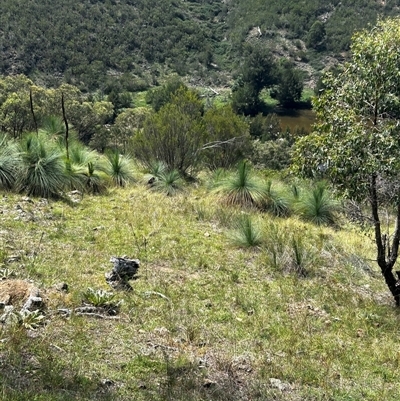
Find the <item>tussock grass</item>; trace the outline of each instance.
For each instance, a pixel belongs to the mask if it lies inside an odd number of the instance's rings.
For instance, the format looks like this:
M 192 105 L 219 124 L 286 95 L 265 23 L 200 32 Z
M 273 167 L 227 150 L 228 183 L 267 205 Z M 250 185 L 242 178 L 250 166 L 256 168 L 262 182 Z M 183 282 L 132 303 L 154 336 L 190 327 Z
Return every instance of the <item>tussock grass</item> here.
M 84 195 L 79 203 L 47 202 L 7 193 L 0 197 L 2 268 L 10 268 L 21 278 L 32 279 L 41 286 L 48 303 L 47 324 L 32 331 L 20 328 L 2 328 L 0 334 L 0 393 L 3 400 L 249 400 L 398 400 L 397 371 L 399 363 L 398 328 L 398 313 L 373 262 L 372 246 L 364 234 L 350 227 L 343 229 L 318 226 L 292 218 L 279 218 L 250 210 L 246 211 L 259 228 L 261 239 L 257 249 L 232 246 L 228 234 L 241 214 L 241 208 L 221 206 L 217 196 L 200 187 L 170 198 L 139 185 L 134 187 L 112 189 L 104 197 Z M 83 293 L 89 288 L 110 292 L 103 275 L 112 268 L 109 258 L 125 255 L 141 259 L 140 278 L 132 283 L 134 290 L 128 293 L 118 292 L 116 298 L 122 301 L 119 320 L 97 319 L 73 315 L 67 319 L 56 312 L 58 308 L 73 308 L 81 305 Z M 70 285 L 69 293 L 58 292 L 52 286 L 62 280 Z

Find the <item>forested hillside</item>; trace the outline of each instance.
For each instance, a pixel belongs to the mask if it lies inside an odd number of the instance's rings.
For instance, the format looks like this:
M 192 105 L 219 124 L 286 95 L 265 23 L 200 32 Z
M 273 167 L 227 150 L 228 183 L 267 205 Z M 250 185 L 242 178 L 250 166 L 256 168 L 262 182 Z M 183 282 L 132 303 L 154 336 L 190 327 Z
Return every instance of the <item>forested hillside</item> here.
M 378 15 L 392 15 L 398 13 L 399 0 L 377 1 L 334 0 L 328 3 L 322 0 L 305 1 L 243 0 L 222 2 L 213 0 L 192 0 L 188 1 L 166 0 L 159 2 L 152 0 L 33 0 L 28 2 L 20 0 L 3 0 L 0 4 L 0 46 L 2 54 L 0 61 L 0 74 L 24 73 L 53 86 L 63 79 L 86 90 L 104 88 L 117 78 L 125 89 L 132 91 L 144 89 L 158 82 L 160 76 L 173 72 L 217 83 L 225 82 L 234 66 L 243 44 L 253 33 L 268 46 L 279 40 L 290 41 L 296 45 L 299 55 L 292 52 L 290 56 L 307 60 L 321 58 L 321 54 L 342 52 L 348 49 L 350 38 L 353 31 L 375 22 Z

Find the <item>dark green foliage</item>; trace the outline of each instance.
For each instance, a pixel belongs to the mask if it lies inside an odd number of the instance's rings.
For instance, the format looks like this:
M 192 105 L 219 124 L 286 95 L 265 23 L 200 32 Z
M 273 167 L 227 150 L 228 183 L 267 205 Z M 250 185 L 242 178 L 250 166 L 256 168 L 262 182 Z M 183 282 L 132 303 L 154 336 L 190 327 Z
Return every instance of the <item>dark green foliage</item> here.
M 172 70 L 178 74 L 218 81 L 223 71 L 232 68 L 232 61 L 243 55 L 243 47 L 249 40 L 249 32 L 256 27 L 260 28 L 261 40 L 273 38 L 283 31 L 288 39 L 301 39 L 311 47 L 321 51 L 324 46 L 328 51 L 337 53 L 348 50 L 352 33 L 374 22 L 378 14 L 384 16 L 397 14 L 398 1 L 352 0 L 335 1 L 315 0 L 304 2 L 293 0 L 283 2 L 279 0 L 243 0 L 227 2 L 209 1 L 191 1 L 179 2 L 172 0 L 157 2 L 148 0 L 94 1 L 64 0 L 43 1 L 3 0 L 0 4 L 0 42 L 2 51 L 0 74 L 22 73 L 44 79 L 49 86 L 57 86 L 64 80 L 87 91 L 102 89 L 109 95 L 113 87 L 119 93 L 146 89 L 157 82 L 164 73 Z M 255 59 L 254 66 L 261 64 Z
M 108 97 L 108 101 L 112 103 L 114 112 L 113 115 L 113 123 L 117 115 L 125 108 L 130 108 L 132 105 L 132 101 L 131 94 L 127 92 L 121 92 L 113 90 L 109 93 Z
M 302 72 L 294 67 L 292 63 L 286 61 L 280 66 L 279 77 L 279 83 L 275 95 L 276 98 L 283 107 L 292 107 L 300 100 L 303 89 L 303 79 Z
M 205 131 L 202 119 L 203 106 L 196 92 L 188 90 L 182 86 L 175 94 L 172 98 L 171 102 L 162 107 L 159 112 L 152 114 L 146 119 L 143 129 L 134 136 L 133 141 L 133 147 L 135 155 L 143 164 L 150 165 L 154 160 L 161 161 L 167 166 L 168 170 L 177 170 L 182 174 L 190 174 L 198 167 L 200 159 L 200 151 L 205 142 Z
M 307 38 L 307 46 L 319 51 L 324 50 L 325 47 L 326 33 L 325 27 L 323 22 L 322 22 L 318 20 L 314 22 L 314 23 L 311 27 L 308 33 Z
M 242 159 L 249 154 L 251 147 L 250 137 L 248 133 L 248 125 L 244 120 L 234 113 L 230 105 L 220 108 L 211 108 L 204 114 L 204 120 L 208 144 L 205 145 L 202 152 L 202 159 L 206 166 L 211 169 L 224 168 L 230 168 L 238 163 Z
M 174 78 L 161 87 L 153 89 L 147 92 L 146 97 L 146 102 L 152 106 L 155 111 L 160 111 L 161 107 L 165 105 L 171 101 L 172 97 L 178 90 L 178 89 L 183 88 L 188 89 L 186 85 L 178 78 Z
M 271 52 L 267 47 L 256 44 L 253 45 L 247 44 L 244 46 L 243 59 L 243 63 L 239 69 L 239 76 L 240 80 L 250 85 L 259 93 L 264 88 L 270 86 L 276 82 L 276 66 Z
M 251 161 L 259 167 L 274 170 L 282 170 L 286 168 L 290 165 L 291 159 L 291 152 L 292 144 L 286 139 L 282 138 L 277 140 L 271 140 L 263 142 L 259 140 L 253 141 L 253 148 L 251 156 Z
M 213 28 L 212 17 L 204 19 L 205 12 L 218 14 L 221 8 L 219 3 L 205 5 L 193 3 L 188 4 L 166 0 L 161 3 L 153 2 L 149 0 L 110 2 L 67 0 L 42 1 L 34 0 L 27 3 L 21 0 L 11 1 L 5 0 L 0 3 L 0 24 L 3 28 L 0 37 L 2 48 L 2 58 L 0 62 L 0 72 L 5 73 L 11 72 L 28 74 L 38 71 L 44 74 L 55 84 L 60 79 L 59 74 L 64 74 L 69 82 L 79 84 L 82 88 L 89 89 L 99 88 L 110 79 L 109 71 L 129 74 L 131 82 L 135 73 L 145 75 L 139 66 L 149 63 L 153 64 L 165 64 L 173 68 L 181 64 L 184 71 L 193 63 L 203 62 L 203 68 L 207 68 L 211 56 L 204 59 L 204 55 L 219 48 L 224 26 L 220 23 L 217 30 Z M 113 74 L 115 78 L 127 90 L 131 84 L 117 74 Z
M 260 45 L 251 45 L 247 44 L 244 48 L 244 54 L 242 63 L 239 67 L 237 80 L 232 90 L 232 106 L 236 113 L 247 115 L 256 115 L 262 107 L 263 103 L 259 96 L 262 89 L 269 87 L 277 82 L 277 68 L 270 51 L 267 47 Z
M 259 98 L 259 93 L 250 83 L 244 83 L 232 89 L 232 106 L 236 113 L 246 115 L 256 115 L 262 107 L 262 102 Z
M 261 139 L 261 141 L 266 141 L 275 140 L 279 138 L 282 130 L 279 119 L 276 113 L 271 113 L 265 116 L 260 113 L 250 120 L 250 133 L 253 138 L 257 139 Z

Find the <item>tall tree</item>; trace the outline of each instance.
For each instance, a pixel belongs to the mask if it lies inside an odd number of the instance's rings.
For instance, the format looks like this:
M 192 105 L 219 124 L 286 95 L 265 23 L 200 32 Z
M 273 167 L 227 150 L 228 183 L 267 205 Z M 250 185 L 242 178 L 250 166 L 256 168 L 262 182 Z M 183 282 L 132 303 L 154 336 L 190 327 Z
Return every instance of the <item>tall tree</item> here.
M 290 107 L 292 106 L 301 99 L 301 95 L 303 90 L 304 82 L 301 70 L 296 69 L 293 63 L 286 60 L 280 65 L 279 76 L 279 83 L 277 88 L 276 97 L 282 106 L 286 107 Z
M 324 81 L 325 87 L 320 97 L 315 100 L 314 105 L 318 120 L 314 133 L 297 141 L 294 157 L 294 171 L 312 174 L 322 174 L 328 176 L 344 194 L 354 199 L 368 201 L 372 218 L 377 255 L 377 262 L 387 285 L 393 296 L 397 306 L 400 306 L 400 272 L 392 272 L 398 256 L 400 237 L 400 89 L 400 18 L 379 20 L 374 29 L 362 31 L 354 35 L 352 43 L 352 58 L 337 75 L 328 74 Z M 381 216 L 382 208 L 389 208 L 390 215 L 394 216 L 394 223 L 383 227 Z
M 277 73 L 276 66 L 271 53 L 267 47 L 258 44 L 253 46 L 248 44 L 244 49 L 244 58 L 242 63 L 239 68 L 237 80 L 232 92 L 232 104 L 235 111 L 242 114 L 249 115 L 256 115 L 260 110 L 262 103 L 259 97 L 261 90 L 272 85 L 277 82 Z

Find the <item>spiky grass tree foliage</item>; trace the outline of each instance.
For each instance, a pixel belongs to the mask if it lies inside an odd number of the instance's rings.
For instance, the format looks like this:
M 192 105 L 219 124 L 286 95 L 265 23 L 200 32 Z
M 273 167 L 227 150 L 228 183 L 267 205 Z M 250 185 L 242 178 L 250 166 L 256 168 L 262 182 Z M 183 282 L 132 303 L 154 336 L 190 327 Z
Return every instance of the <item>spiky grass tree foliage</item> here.
M 99 159 L 102 157 L 95 151 L 91 150 L 78 141 L 73 141 L 69 149 L 69 159 L 65 161 L 65 165 L 68 182 L 67 189 L 75 190 L 73 189 L 91 193 L 93 192 L 93 187 L 91 178 L 98 169 Z M 102 172 L 100 175 L 104 176 L 103 179 L 106 180 L 106 175 Z M 66 151 L 62 147 L 63 152 Z
M 233 244 L 240 247 L 256 247 L 260 245 L 262 240 L 261 230 L 259 228 L 253 221 L 250 215 L 246 215 L 248 214 L 239 217 L 234 225 L 234 230 L 230 233 L 230 238 Z
M 300 196 L 298 201 L 295 206 L 295 211 L 304 219 L 318 225 L 334 225 L 337 220 L 337 215 L 340 210 L 340 204 L 332 195 L 328 190 L 326 182 L 318 182 L 316 187 L 305 193 L 304 195 Z
M 11 189 L 14 185 L 19 172 L 20 166 L 20 154 L 17 145 L 13 142 L 8 140 L 6 136 L 2 136 L 0 139 L 0 187 L 4 189 Z
M 151 185 L 153 190 L 160 192 L 168 196 L 173 196 L 180 192 L 182 192 L 184 187 L 184 182 L 178 170 L 173 170 L 169 171 L 164 171 L 158 174 L 155 180 Z
M 163 162 L 160 160 L 151 160 L 148 165 L 146 171 L 147 169 L 145 176 L 144 174 L 143 181 L 147 184 L 153 184 L 159 176 L 167 171 L 167 165 Z
M 83 182 L 85 191 L 92 194 L 100 194 L 106 192 L 107 188 L 107 175 L 102 170 L 97 168 L 96 164 L 92 162 L 88 162 L 86 166 L 83 167 L 82 173 L 84 177 Z
M 290 214 L 291 204 L 289 196 L 283 187 L 273 188 L 272 180 L 269 180 L 266 185 L 266 194 L 262 202 L 262 208 L 267 211 L 277 216 L 287 216 Z
M 60 117 L 56 116 L 46 116 L 43 120 L 40 131 L 44 133 L 49 137 L 53 139 L 58 139 L 62 138 L 62 140 L 65 133 L 65 126 L 63 121 Z
M 238 165 L 237 170 L 230 176 L 221 180 L 215 184 L 215 191 L 221 195 L 224 202 L 229 205 L 236 205 L 248 207 L 260 207 L 267 194 L 267 192 L 264 182 L 254 175 L 250 167 L 245 161 L 241 161 Z
M 26 192 L 27 195 L 38 196 L 47 198 L 59 196 L 67 184 L 67 178 L 65 170 L 65 164 L 62 153 L 58 147 L 44 135 L 28 134 L 21 142 L 21 168 L 16 183 L 16 187 L 19 192 Z
M 106 175 L 107 173 L 114 185 L 121 187 L 125 187 L 129 183 L 134 181 L 132 160 L 129 156 L 123 155 L 116 151 L 108 151 L 106 154 L 105 169 Z

